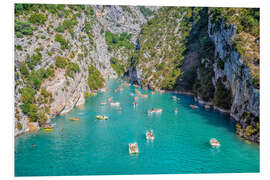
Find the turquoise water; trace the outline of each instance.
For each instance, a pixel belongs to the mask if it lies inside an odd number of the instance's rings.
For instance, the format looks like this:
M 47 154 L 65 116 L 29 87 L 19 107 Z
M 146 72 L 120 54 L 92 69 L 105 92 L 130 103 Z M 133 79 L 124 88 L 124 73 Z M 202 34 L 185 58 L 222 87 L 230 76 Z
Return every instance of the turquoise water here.
M 37 133 L 29 133 L 17 137 L 15 143 L 15 176 L 41 176 L 86 175 L 129 174 L 147 174 L 216 173 L 259 172 L 259 145 L 248 143 L 238 138 L 234 132 L 234 124 L 229 117 L 212 110 L 206 110 L 201 106 L 193 111 L 188 104 L 196 104 L 191 96 L 176 95 L 180 100 L 174 101 L 170 93 L 152 95 L 150 91 L 139 89 L 150 96 L 146 99 L 139 99 L 136 109 L 132 105 L 135 90 L 133 86 L 125 87 L 123 91 L 115 93 L 112 91 L 117 88 L 121 81 L 112 81 L 107 82 L 110 90 L 88 99 L 82 109 L 76 108 L 66 115 L 56 117 L 53 121 L 57 123 L 55 131 L 49 132 L 41 131 Z M 108 104 L 104 105 L 99 104 L 110 96 L 121 103 L 122 111 L 120 112 Z M 128 155 L 128 143 L 137 142 L 140 153 L 136 155 Z M 221 147 L 217 149 L 210 148 L 209 141 L 213 136 L 221 141 Z M 145 138 L 145 130 L 154 130 L 155 140 L 148 142 Z M 163 112 L 159 114 L 148 115 L 147 110 L 153 108 L 163 108 Z M 94 119 L 99 114 L 110 116 L 108 121 L 101 121 Z M 69 117 L 79 117 L 80 121 L 70 121 Z M 174 113 L 174 107 L 178 107 L 178 114 Z

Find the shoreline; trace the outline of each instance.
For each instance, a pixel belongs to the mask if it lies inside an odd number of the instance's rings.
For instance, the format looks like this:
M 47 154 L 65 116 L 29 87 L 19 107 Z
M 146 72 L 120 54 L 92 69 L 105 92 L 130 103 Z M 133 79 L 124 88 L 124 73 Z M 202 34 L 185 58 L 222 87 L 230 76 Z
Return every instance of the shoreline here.
M 232 114 L 230 110 L 223 109 L 213 105 L 213 102 L 210 102 L 204 101 L 196 97 L 195 97 L 194 93 L 182 91 L 165 91 L 165 92 L 177 94 L 187 95 L 189 96 L 193 96 L 194 100 L 200 104 L 203 105 L 208 105 L 216 111 L 220 113 L 222 113 L 226 115 L 229 115 L 231 119 L 237 123 L 238 121 L 239 123 L 239 118 L 237 118 Z M 251 143 L 260 144 L 259 142 L 255 141 L 253 141 L 244 137 L 243 137 L 236 133 L 236 130 L 235 133 L 239 138 L 249 142 Z
M 215 110 L 216 110 L 221 113 L 223 113 L 229 115 L 236 121 L 238 121 L 232 114 L 231 116 L 230 110 L 223 109 L 219 107 L 215 106 L 214 106 L 213 102 L 208 101 L 204 101 L 197 97 L 195 97 L 194 93 L 186 91 L 171 91 L 165 90 L 165 92 L 176 94 L 179 94 L 191 96 L 194 98 L 195 102 L 197 102 L 201 105 L 208 105 Z
M 216 111 L 220 113 L 222 113 L 228 115 L 236 122 L 237 122 L 240 120 L 236 118 L 235 117 L 233 114 L 231 114 L 230 110 L 226 110 L 213 105 L 213 102 L 210 102 L 204 101 L 199 98 L 195 97 L 194 93 L 186 91 L 176 91 L 162 90 L 163 92 L 173 94 L 179 94 L 183 95 L 192 96 L 194 98 L 195 102 L 199 103 L 201 105 L 207 105 L 211 107 L 209 109 L 213 108 Z M 20 136 L 27 133 L 32 132 L 32 130 L 31 132 L 28 126 L 28 131 L 25 131 L 20 133 L 16 135 L 15 135 L 15 139 Z M 149 88 L 145 88 L 148 90 L 162 93 L 160 90 L 154 90 Z M 252 141 L 248 139 L 246 139 L 238 135 L 239 137 L 248 141 L 253 142 L 259 144 L 258 142 Z M 101 88 L 97 90 L 97 93 L 104 89 L 109 90 L 107 89 L 106 88 L 106 84 L 105 87 Z M 75 106 L 71 108 L 68 112 L 65 112 L 65 114 L 71 111 L 74 107 L 78 107 L 76 104 Z M 134 84 L 128 81 L 131 85 L 135 85 Z M 82 106 L 83 106 L 85 102 L 82 104 L 79 105 Z M 140 85 L 139 87 L 143 89 Z M 114 79 L 116 78 L 111 78 Z M 49 123 L 51 120 L 50 118 L 50 120 Z M 14 133 L 15 134 L 15 130 Z M 35 132 L 37 132 L 36 130 Z

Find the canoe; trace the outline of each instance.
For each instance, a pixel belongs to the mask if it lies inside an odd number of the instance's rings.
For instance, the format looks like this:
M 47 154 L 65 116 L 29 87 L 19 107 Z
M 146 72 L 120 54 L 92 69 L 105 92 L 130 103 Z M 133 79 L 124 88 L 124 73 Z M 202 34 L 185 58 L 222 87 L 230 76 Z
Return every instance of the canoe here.
M 146 94 L 140 94 L 140 97 L 143 98 L 148 98 L 148 95 Z
M 111 102 L 110 105 L 113 106 L 120 106 L 120 102 Z
M 161 113 L 162 111 L 162 109 L 160 108 L 156 108 L 158 109 L 152 109 L 148 110 L 148 113 Z
M 69 119 L 74 121 L 78 121 L 80 119 L 75 117 L 70 117 Z
M 108 116 L 97 115 L 96 118 L 100 120 L 107 120 L 108 118 Z
M 189 104 L 190 108 L 195 109 L 197 109 L 199 107 L 195 105 L 190 105 Z

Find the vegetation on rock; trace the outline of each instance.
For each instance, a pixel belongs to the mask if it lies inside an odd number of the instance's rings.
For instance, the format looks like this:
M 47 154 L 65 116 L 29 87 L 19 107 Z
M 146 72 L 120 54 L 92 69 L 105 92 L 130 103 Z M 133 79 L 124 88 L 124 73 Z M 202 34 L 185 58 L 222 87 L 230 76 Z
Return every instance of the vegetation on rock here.
M 209 8 L 210 20 L 217 25 L 217 29 L 220 24 L 221 20 L 224 19 L 229 27 L 232 23 L 236 28 L 236 33 L 232 39 L 232 42 L 237 52 L 242 56 L 242 60 L 245 65 L 249 68 L 251 76 L 254 79 L 252 80 L 254 87 L 259 89 L 260 83 L 259 63 L 260 65 L 259 48 L 260 41 L 259 32 L 259 21 L 260 23 L 259 8 Z
M 108 31 L 106 31 L 105 34 L 105 39 L 108 46 L 109 51 L 114 49 L 117 48 L 123 47 L 127 49 L 134 49 L 135 46 L 129 41 L 131 37 L 131 34 L 124 33 L 118 34 L 114 34 Z
M 123 65 L 120 64 L 119 60 L 113 57 L 110 59 L 111 66 L 118 75 L 119 76 L 120 76 L 124 73 L 125 69 L 124 69 Z
M 91 90 L 97 90 L 105 85 L 104 84 L 105 81 L 100 72 L 92 65 L 88 67 L 88 85 Z
M 215 106 L 225 109 L 230 109 L 232 101 L 231 94 L 230 90 L 226 88 L 223 84 L 222 79 L 219 78 L 216 85 L 216 89 L 213 101 Z

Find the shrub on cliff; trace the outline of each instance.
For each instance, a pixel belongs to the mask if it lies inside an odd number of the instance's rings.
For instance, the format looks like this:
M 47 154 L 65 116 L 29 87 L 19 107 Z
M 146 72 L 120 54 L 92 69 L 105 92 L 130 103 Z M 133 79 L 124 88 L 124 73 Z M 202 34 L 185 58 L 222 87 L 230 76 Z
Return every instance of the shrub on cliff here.
M 60 56 L 56 56 L 55 59 L 55 64 L 57 68 L 65 68 L 65 67 L 68 63 L 66 58 Z
M 214 95 L 215 88 L 212 82 L 213 72 L 214 71 L 210 68 L 205 68 L 204 64 L 200 66 L 199 69 L 198 75 L 200 78 L 195 80 L 195 82 L 193 86 L 193 91 L 196 95 L 196 96 L 201 98 L 204 101 L 210 101 L 213 99 Z
M 66 29 L 62 26 L 57 26 L 59 27 L 55 28 L 55 31 L 58 32 L 63 33 L 65 30 Z
M 89 65 L 88 72 L 88 85 L 91 90 L 96 90 L 104 86 L 104 83 L 105 81 L 100 72 L 92 65 L 90 67 Z
M 69 44 L 68 40 L 67 40 L 60 34 L 56 34 L 55 37 L 55 41 L 60 43 L 61 47 L 61 49 L 68 49 L 69 48 Z
M 34 24 L 39 25 L 41 25 L 45 23 L 46 19 L 46 18 L 43 14 L 39 13 L 35 13 L 31 14 L 31 16 L 29 17 L 29 21 Z
M 230 109 L 231 105 L 231 99 L 232 99 L 230 90 L 227 89 L 223 84 L 221 79 L 219 78 L 217 81 L 216 85 L 216 89 L 213 102 L 214 102 L 214 105 L 221 108 L 226 109 Z
M 223 61 L 219 58 L 217 62 L 217 68 L 220 69 L 224 70 L 224 61 Z
M 15 19 L 15 33 L 18 38 L 22 38 L 24 34 L 25 35 L 32 35 L 33 33 L 33 29 L 30 24 L 29 22 L 26 22 Z
M 120 76 L 124 73 L 124 69 L 123 65 L 120 64 L 118 60 L 119 59 L 117 59 L 113 57 L 110 59 L 111 66 L 113 69 L 118 75 L 119 76 Z
M 41 62 L 42 58 L 42 54 L 38 52 L 37 54 L 33 54 L 30 58 L 30 60 L 27 64 L 28 66 L 31 70 L 34 69 L 35 66 Z
M 66 73 L 64 73 L 68 76 L 72 78 L 74 78 L 74 74 L 81 71 L 80 70 L 80 69 L 78 65 L 79 64 L 73 63 L 72 62 L 70 63 L 66 66 Z
M 19 122 L 18 121 L 16 125 L 18 130 L 22 130 L 22 124 Z
M 134 49 L 135 45 L 134 44 L 130 42 L 131 34 L 123 33 L 119 34 L 115 34 L 108 31 L 106 31 L 105 34 L 105 39 L 108 46 L 109 50 L 111 50 L 115 48 L 124 47 L 127 49 Z
M 24 87 L 22 90 L 21 97 L 21 101 L 25 103 L 33 103 L 35 100 L 34 96 L 36 91 L 32 88 L 28 86 Z
M 148 8 L 147 8 L 143 6 L 138 7 L 140 8 L 140 11 L 145 17 L 150 16 L 151 16 L 153 12 Z
M 253 134 L 257 132 L 257 129 L 250 125 L 249 125 L 245 128 L 244 133 L 244 137 L 248 137 L 247 138 L 249 137 Z
M 20 62 L 20 71 L 23 77 L 23 78 L 28 76 L 29 74 L 29 72 L 25 63 L 26 62 L 22 62 L 21 64 Z

